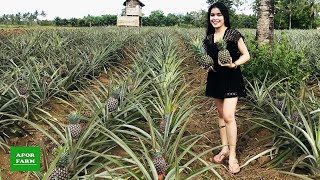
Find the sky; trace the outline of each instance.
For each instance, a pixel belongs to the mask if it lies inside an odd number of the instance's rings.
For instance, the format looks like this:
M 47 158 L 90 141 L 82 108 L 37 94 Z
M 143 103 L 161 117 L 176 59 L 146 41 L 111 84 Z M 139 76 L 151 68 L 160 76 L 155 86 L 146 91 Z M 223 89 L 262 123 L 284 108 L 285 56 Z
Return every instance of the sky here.
M 1 7 L 0 8 L 0 15 L 7 14 L 15 14 L 19 12 L 22 14 L 28 12 L 33 12 L 37 10 L 39 13 L 43 10 L 47 15 L 44 19 L 52 20 L 56 17 L 65 18 L 82 18 L 88 15 L 97 16 L 106 15 L 104 14 L 121 15 L 121 10 L 125 7 L 122 5 L 125 0 L 8 0 L 0 0 Z M 169 13 L 180 14 L 184 14 L 193 11 L 205 10 L 209 7 L 205 0 L 141 0 L 141 2 L 146 5 L 142 9 L 143 14 L 147 16 L 149 15 L 151 11 L 158 10 L 162 10 L 166 15 Z M 245 10 L 241 11 L 246 14 L 252 13 L 249 7 L 245 5 L 241 8 Z

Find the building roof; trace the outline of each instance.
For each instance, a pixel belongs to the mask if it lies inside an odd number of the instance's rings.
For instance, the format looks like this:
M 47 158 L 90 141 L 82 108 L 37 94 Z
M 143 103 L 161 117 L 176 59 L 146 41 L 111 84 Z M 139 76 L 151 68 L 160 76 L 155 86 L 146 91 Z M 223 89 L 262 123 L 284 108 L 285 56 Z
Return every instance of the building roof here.
M 138 0 L 139 4 L 141 7 L 145 6 L 142 2 Z M 127 6 L 126 5 L 127 0 L 123 3 L 123 6 Z

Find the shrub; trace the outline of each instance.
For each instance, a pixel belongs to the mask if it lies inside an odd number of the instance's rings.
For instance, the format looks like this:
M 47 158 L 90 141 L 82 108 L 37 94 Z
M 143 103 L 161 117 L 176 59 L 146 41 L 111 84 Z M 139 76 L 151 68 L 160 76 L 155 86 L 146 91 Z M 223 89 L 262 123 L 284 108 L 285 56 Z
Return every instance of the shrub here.
M 275 80 L 279 79 L 288 78 L 286 82 L 291 86 L 295 86 L 305 81 L 310 76 L 311 72 L 310 64 L 305 62 L 305 56 L 302 51 L 292 50 L 292 49 L 285 35 L 286 34 L 282 34 L 279 41 L 275 41 L 271 48 L 270 45 L 265 45 L 256 47 L 255 41 L 246 41 L 249 51 L 251 55 L 251 59 L 243 68 L 243 72 L 245 77 L 249 79 L 249 81 L 255 77 L 262 81 L 267 74 Z

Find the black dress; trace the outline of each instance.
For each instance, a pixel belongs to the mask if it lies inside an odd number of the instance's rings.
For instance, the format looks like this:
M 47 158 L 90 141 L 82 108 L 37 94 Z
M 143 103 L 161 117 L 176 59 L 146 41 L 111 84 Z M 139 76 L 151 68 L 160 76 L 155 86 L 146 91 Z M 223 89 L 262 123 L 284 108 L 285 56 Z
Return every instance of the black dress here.
M 207 52 L 210 57 L 214 60 L 214 70 L 210 70 L 207 77 L 206 96 L 207 96 L 219 99 L 229 98 L 236 97 L 245 97 L 246 95 L 243 77 L 239 65 L 236 69 L 220 66 L 218 63 L 218 50 L 217 46 L 214 42 L 213 34 L 206 37 L 209 41 L 207 45 Z M 233 62 L 237 60 L 241 56 L 240 52 L 238 48 L 238 40 L 241 38 L 245 39 L 240 32 L 234 29 L 228 28 L 225 32 L 223 38 L 227 43 L 227 48 L 230 53 Z

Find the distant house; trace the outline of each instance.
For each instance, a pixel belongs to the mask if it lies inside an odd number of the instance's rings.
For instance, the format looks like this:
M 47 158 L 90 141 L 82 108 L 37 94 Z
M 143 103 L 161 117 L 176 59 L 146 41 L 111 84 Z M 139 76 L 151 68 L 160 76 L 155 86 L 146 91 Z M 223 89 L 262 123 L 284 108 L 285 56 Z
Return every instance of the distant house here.
M 142 26 L 142 7 L 146 6 L 140 1 L 138 0 L 126 0 L 123 4 L 125 7 L 124 15 L 120 16 L 117 17 L 117 26 L 134 26 L 138 27 Z

